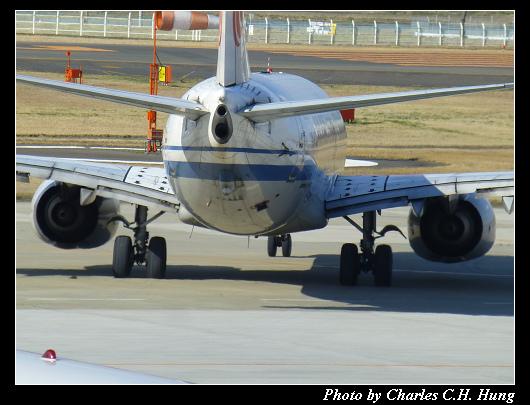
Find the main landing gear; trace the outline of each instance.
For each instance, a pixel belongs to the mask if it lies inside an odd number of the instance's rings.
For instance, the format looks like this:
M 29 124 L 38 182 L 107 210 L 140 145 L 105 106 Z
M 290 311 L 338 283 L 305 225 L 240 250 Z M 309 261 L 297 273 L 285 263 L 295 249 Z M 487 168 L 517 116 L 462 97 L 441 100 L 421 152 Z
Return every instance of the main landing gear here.
M 347 216 L 342 217 L 363 233 L 363 238 L 360 243 L 361 253 L 359 253 L 357 245 L 351 243 L 347 243 L 342 246 L 340 261 L 340 284 L 352 286 L 357 284 L 358 275 L 362 272 L 366 272 L 373 271 L 375 285 L 381 287 L 387 287 L 391 285 L 392 279 L 392 251 L 390 245 L 378 245 L 374 252 L 375 239 L 382 237 L 389 231 L 397 231 L 404 237 L 403 233 L 394 225 L 387 225 L 379 232 L 376 231 L 376 211 L 363 212 L 363 226 L 361 227 Z M 377 234 L 380 236 L 373 236 Z
M 165 212 L 161 212 L 148 220 L 147 216 L 148 207 L 137 205 L 135 213 L 135 223 L 129 223 L 123 216 L 118 216 L 112 219 L 120 221 L 124 223 L 125 227 L 134 231 L 134 244 L 130 236 L 118 236 L 115 240 L 113 254 L 113 274 L 115 278 L 122 278 L 129 277 L 134 263 L 141 264 L 146 263 L 148 277 L 160 279 L 165 277 L 167 252 L 165 238 L 159 237 L 153 237 L 149 239 L 149 234 L 147 231 L 147 225 L 154 220 L 161 216 Z

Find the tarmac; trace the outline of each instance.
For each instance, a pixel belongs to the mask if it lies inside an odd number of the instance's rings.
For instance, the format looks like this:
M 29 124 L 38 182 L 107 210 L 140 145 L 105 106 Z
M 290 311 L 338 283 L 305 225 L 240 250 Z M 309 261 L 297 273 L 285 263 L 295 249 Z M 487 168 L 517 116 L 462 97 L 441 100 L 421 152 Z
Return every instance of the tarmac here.
M 453 265 L 427 262 L 414 254 L 405 239 L 397 233 L 388 233 L 381 242 L 392 245 L 394 253 L 394 279 L 391 288 L 375 288 L 371 274 L 362 274 L 356 287 L 341 286 L 338 281 L 339 252 L 343 242 L 359 243 L 360 233 L 340 218 L 333 220 L 322 230 L 293 234 L 293 252 L 291 258 L 269 258 L 266 253 L 266 240 L 227 235 L 182 224 L 175 215 L 165 214 L 149 226 L 150 236 L 165 236 L 168 242 L 168 264 L 166 278 L 161 280 L 148 279 L 144 267 L 135 266 L 129 279 L 113 279 L 111 268 L 113 241 L 93 250 L 59 250 L 40 241 L 32 230 L 29 202 L 16 202 L 16 312 L 16 349 L 40 353 L 51 347 L 61 357 L 202 384 L 514 384 L 514 217 L 497 208 L 497 241 L 491 251 L 480 259 Z M 379 228 L 391 222 L 406 232 L 407 208 L 386 210 L 378 220 Z M 122 204 L 122 213 L 129 219 L 133 212 L 130 205 Z M 123 227 L 120 234 L 130 233 Z

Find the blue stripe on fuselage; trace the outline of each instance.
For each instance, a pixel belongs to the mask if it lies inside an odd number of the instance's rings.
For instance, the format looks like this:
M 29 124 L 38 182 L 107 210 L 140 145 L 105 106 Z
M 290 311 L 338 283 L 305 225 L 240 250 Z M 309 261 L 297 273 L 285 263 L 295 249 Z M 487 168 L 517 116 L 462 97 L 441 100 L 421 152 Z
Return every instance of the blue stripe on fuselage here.
M 285 149 L 279 150 L 263 149 L 251 148 L 229 147 L 219 147 L 197 146 L 185 146 L 171 145 L 167 145 L 163 147 L 166 150 L 184 151 L 201 152 L 236 152 L 258 154 L 263 154 L 284 155 L 288 154 L 290 156 L 296 154 L 297 152 Z
M 165 161 L 165 165 L 169 168 L 169 172 L 171 176 L 179 178 L 186 178 L 208 180 L 218 180 L 220 171 L 223 170 L 228 170 L 232 172 L 236 181 L 281 181 L 288 182 L 308 180 L 311 176 L 311 171 L 316 167 L 311 165 L 302 167 L 291 165 L 270 165 L 230 164 L 197 162 Z

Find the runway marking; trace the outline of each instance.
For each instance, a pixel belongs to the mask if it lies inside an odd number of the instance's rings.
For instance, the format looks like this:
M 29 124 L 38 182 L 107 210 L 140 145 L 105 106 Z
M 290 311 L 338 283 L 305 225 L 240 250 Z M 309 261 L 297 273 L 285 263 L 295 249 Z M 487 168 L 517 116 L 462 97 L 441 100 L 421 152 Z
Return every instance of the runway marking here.
M 75 51 L 104 52 L 117 52 L 119 51 L 105 49 L 76 46 L 68 46 L 46 45 L 35 45 L 31 47 L 17 47 L 17 49 L 39 50 L 70 51 L 70 52 Z

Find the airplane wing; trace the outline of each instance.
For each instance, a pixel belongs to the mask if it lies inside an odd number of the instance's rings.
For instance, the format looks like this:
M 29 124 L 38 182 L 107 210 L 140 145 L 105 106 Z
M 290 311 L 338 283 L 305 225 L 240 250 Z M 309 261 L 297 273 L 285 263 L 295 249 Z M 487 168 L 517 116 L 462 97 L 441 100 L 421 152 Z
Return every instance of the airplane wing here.
M 190 119 L 194 120 L 209 112 L 202 104 L 195 102 L 176 98 L 112 89 L 105 88 L 94 86 L 63 82 L 55 80 L 38 78 L 20 75 L 16 75 L 16 82 L 19 83 L 72 94 L 82 96 L 103 100 L 145 109 L 171 114 L 183 115 Z
M 403 102 L 470 93 L 501 89 L 514 87 L 513 83 L 499 84 L 446 88 L 389 93 L 328 98 L 324 99 L 304 100 L 267 103 L 259 103 L 247 106 L 237 113 L 255 122 L 265 122 L 275 118 L 317 113 L 380 105 Z
M 505 208 L 510 213 L 513 209 L 514 183 L 514 172 L 483 172 L 481 173 L 433 174 L 417 175 L 352 176 L 342 175 L 336 176 L 333 187 L 325 201 L 326 217 L 331 218 L 401 206 L 406 206 L 410 203 L 419 213 L 423 199 L 438 196 L 476 193 L 475 198 L 502 196 Z
M 96 196 L 119 199 L 118 200 L 142 205 L 162 211 L 177 212 L 179 207 L 179 200 L 174 194 L 168 182 L 167 175 L 164 168 L 121 165 L 75 160 L 63 158 L 55 158 L 20 155 L 16 155 L 16 174 L 19 181 L 29 181 L 29 176 L 44 179 L 49 179 L 78 185 L 82 187 L 81 193 L 82 205 L 91 203 Z
M 33 385 L 38 384 L 189 384 L 183 381 L 146 374 L 91 363 L 83 362 L 62 358 L 56 358 L 55 352 L 48 349 L 42 357 L 39 354 L 20 350 L 16 350 L 15 365 L 15 384 L 20 384 L 24 385 L 29 384 Z M 53 352 L 53 357 L 48 353 Z

